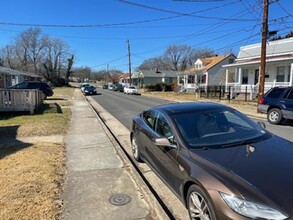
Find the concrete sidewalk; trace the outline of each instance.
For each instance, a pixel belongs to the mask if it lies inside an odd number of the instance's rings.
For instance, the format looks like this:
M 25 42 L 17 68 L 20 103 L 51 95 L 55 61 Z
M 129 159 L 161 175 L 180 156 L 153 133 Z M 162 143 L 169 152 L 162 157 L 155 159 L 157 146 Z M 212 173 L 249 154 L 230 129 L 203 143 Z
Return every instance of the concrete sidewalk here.
M 67 172 L 65 176 L 65 182 L 63 198 L 64 200 L 64 206 L 63 219 L 77 220 L 84 219 L 106 220 L 117 219 L 154 219 L 158 218 L 147 202 L 147 196 L 138 185 L 134 178 L 129 165 L 124 159 L 117 154 L 117 150 L 107 135 L 107 132 L 104 126 L 85 98 L 77 88 L 74 93 L 73 104 L 71 108 L 72 112 L 71 124 L 66 139 L 66 164 Z M 131 199 L 127 204 L 123 205 L 129 198 Z M 110 198 L 116 196 L 110 203 Z

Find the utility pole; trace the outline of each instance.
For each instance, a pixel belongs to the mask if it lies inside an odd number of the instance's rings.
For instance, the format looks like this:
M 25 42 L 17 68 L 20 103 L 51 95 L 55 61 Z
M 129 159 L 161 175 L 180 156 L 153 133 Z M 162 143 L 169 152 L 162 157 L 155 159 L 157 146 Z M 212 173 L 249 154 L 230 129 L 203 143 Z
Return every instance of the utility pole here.
M 127 42 L 128 54 L 129 68 L 129 75 L 130 79 L 129 77 L 130 81 L 130 87 L 132 83 L 131 74 L 131 59 L 130 48 L 130 44 L 128 39 Z
M 109 77 L 108 78 L 109 70 L 109 64 L 107 64 L 106 73 L 107 73 L 106 78 L 106 82 L 108 85 L 108 81 Z
M 260 73 L 259 89 L 258 98 L 258 104 L 263 97 L 264 93 L 265 76 L 266 60 L 266 44 L 268 32 L 268 10 L 269 4 L 268 0 L 263 0 L 263 13 L 262 32 L 261 53 Z

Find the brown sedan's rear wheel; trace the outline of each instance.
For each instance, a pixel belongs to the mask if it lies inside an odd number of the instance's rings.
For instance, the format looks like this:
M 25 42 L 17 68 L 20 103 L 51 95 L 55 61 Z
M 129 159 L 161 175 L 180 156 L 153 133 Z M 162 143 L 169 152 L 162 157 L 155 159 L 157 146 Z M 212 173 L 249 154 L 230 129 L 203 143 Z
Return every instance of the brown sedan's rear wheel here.
M 191 220 L 216 220 L 215 214 L 212 207 L 211 203 L 206 195 L 202 189 L 196 185 L 192 185 L 189 189 L 188 191 L 187 198 L 187 206 L 189 214 Z

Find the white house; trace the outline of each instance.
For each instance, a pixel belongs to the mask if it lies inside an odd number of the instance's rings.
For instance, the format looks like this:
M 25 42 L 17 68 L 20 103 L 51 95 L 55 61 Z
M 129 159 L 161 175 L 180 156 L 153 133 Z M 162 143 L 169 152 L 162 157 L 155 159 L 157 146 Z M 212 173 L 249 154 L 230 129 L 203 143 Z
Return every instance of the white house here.
M 257 93 L 258 94 L 260 71 L 261 44 L 254 44 L 241 47 L 236 62 L 232 64 L 224 65 L 223 66 L 226 70 L 226 86 L 231 86 L 233 91 L 237 93 L 241 93 L 246 90 L 251 93 L 251 98 L 255 98 Z M 288 38 L 286 39 L 272 41 L 267 43 L 266 62 L 265 85 L 265 92 L 272 87 L 279 86 L 293 86 L 293 38 Z
M 194 91 L 198 86 L 205 87 L 212 85 L 224 85 L 225 81 L 225 73 L 223 72 L 222 65 L 234 63 L 236 57 L 232 54 L 228 54 L 226 55 L 216 56 L 205 58 L 201 58 L 196 60 L 194 66 L 179 74 L 178 75 L 178 85 L 180 85 L 182 89 L 187 90 Z

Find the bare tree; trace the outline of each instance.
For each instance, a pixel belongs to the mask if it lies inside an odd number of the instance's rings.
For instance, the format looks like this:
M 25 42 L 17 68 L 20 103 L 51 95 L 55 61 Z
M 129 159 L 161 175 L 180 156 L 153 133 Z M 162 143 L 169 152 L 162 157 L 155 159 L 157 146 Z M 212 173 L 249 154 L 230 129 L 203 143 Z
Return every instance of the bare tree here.
M 167 63 L 166 62 L 162 57 L 154 57 L 156 58 L 151 58 L 146 60 L 138 67 L 136 68 L 139 70 L 153 70 L 157 69 L 164 70 L 171 70 L 172 66 Z
M 15 49 L 16 55 L 21 62 L 20 61 L 22 70 L 33 72 L 37 74 L 41 65 L 40 65 L 45 56 L 44 52 L 44 48 L 47 46 L 48 42 L 48 36 L 44 35 L 42 35 L 41 30 L 40 28 L 29 28 L 27 31 L 23 32 L 17 36 L 15 44 L 16 45 Z
M 68 59 L 66 58 L 68 55 L 67 49 L 68 47 L 65 42 L 59 39 L 53 38 L 55 39 L 49 39 L 45 48 L 46 59 L 43 62 L 44 71 L 41 71 L 42 75 L 49 81 L 50 81 L 54 84 L 58 84 L 58 80 L 62 78 L 64 79 L 63 73 L 62 69 L 68 69 Z M 74 60 L 71 60 L 72 64 L 70 64 L 70 67 L 69 72 L 72 67 L 73 63 Z
M 164 60 L 166 60 L 166 62 L 172 65 L 172 69 L 176 71 L 183 70 L 187 67 L 188 59 L 192 54 L 193 49 L 189 46 L 185 45 L 172 45 L 168 47 L 163 56 Z
M 15 69 L 17 66 L 15 58 L 15 47 L 12 45 L 6 45 L 5 47 L 0 50 L 0 57 L 3 66 L 6 66 L 12 69 Z
M 0 49 L 0 58 L 3 65 L 13 69 L 17 69 L 25 71 L 30 72 L 43 76 L 47 80 L 51 82 L 56 85 L 62 85 L 65 83 L 72 72 L 72 68 L 74 63 L 74 55 L 68 51 L 69 47 L 65 42 L 59 39 L 50 37 L 41 33 L 41 29 L 37 28 L 29 28 L 28 30 L 19 34 L 16 38 L 13 44 L 4 47 Z

